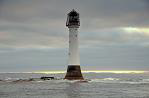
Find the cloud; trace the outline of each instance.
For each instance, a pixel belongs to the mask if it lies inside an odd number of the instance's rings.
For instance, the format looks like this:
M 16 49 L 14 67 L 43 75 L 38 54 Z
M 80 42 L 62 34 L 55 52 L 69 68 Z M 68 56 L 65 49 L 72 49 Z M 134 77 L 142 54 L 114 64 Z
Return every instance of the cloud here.
M 137 33 L 141 35 L 148 36 L 149 36 L 149 28 L 137 28 L 131 27 L 130 27 L 123 28 L 124 31 L 129 33 L 132 34 Z
M 73 8 L 77 10 L 80 14 L 81 25 L 79 29 L 80 41 L 81 53 L 84 53 L 82 63 L 87 64 L 94 65 L 95 68 L 99 67 L 99 69 L 105 69 L 104 65 L 110 68 L 122 68 L 126 65 L 127 69 L 137 67 L 136 69 L 142 69 L 147 68 L 148 60 L 148 48 L 149 44 L 148 27 L 149 20 L 148 5 L 149 5 L 148 0 L 41 0 L 0 0 L 0 61 L 0 68 L 6 66 L 6 71 L 10 65 L 17 67 L 21 65 L 25 70 L 26 66 L 31 66 L 35 68 L 36 65 L 42 66 L 41 61 L 43 64 L 43 66 L 52 64 L 58 66 L 62 62 L 65 63 L 66 59 L 64 54 L 58 55 L 67 51 L 62 50 L 68 48 L 68 29 L 65 25 L 67 13 L 73 9 Z M 58 59 L 60 62 L 54 62 Z M 88 56 L 85 54 L 89 54 Z M 144 66 L 143 68 L 140 66 Z
M 95 47 L 99 47 L 105 45 L 111 45 L 115 46 L 116 45 L 121 45 L 119 46 L 123 45 L 126 46 L 130 45 L 134 45 L 142 47 L 148 47 L 149 45 L 149 39 L 148 32 L 148 28 L 131 27 L 118 27 L 118 28 L 102 29 L 98 30 L 94 32 L 85 32 L 82 34 L 80 39 L 82 39 L 81 41 L 81 45 L 83 45 L 87 47 L 91 47 L 89 46 Z

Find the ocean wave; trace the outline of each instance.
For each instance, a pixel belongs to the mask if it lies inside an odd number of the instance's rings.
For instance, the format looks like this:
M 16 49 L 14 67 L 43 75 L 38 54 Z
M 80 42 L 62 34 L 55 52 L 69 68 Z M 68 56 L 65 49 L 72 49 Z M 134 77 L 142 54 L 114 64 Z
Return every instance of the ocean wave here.
M 90 79 L 92 80 L 88 82 L 99 82 L 110 83 L 114 83 L 119 81 L 121 79 L 117 78 L 103 78 L 99 79 Z
M 59 83 L 75 83 L 77 82 L 82 83 L 86 82 L 91 83 L 97 82 L 95 83 L 120 83 L 135 84 L 149 84 L 149 79 L 132 78 L 114 78 L 110 77 L 106 78 L 98 78 L 92 79 L 78 80 L 68 80 L 60 78 L 57 78 L 49 80 L 43 80 L 40 78 L 25 78 L 27 79 L 23 78 L 25 79 L 21 78 L 12 78 L 8 77 L 2 80 L 0 80 L 0 82 L 11 82 L 15 83 L 30 82 L 46 82 L 44 81 Z
M 121 83 L 134 84 L 149 84 L 149 79 L 128 79 L 114 78 L 103 78 L 99 79 L 90 79 L 92 80 L 88 82 L 96 82 L 109 83 Z
M 144 79 L 141 81 L 148 82 L 149 82 L 149 79 Z

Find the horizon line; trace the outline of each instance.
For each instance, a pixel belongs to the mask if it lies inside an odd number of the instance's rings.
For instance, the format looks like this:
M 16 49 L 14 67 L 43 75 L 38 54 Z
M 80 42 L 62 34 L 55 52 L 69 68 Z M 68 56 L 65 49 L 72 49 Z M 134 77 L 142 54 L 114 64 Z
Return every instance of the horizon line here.
M 149 71 L 141 70 L 83 70 L 80 72 L 85 73 L 127 73 L 125 74 L 134 73 L 139 73 L 137 74 L 142 73 L 149 73 Z M 48 74 L 55 74 L 62 73 L 66 73 L 66 71 L 62 70 L 42 70 L 40 71 L 25 72 L 0 72 L 1 73 L 35 73 Z

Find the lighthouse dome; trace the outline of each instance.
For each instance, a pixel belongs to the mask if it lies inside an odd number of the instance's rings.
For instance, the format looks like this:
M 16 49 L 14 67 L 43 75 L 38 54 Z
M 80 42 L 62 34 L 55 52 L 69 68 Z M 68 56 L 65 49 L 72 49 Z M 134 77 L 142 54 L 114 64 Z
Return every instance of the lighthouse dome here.
M 78 16 L 79 14 L 73 9 L 69 14 L 69 16 Z

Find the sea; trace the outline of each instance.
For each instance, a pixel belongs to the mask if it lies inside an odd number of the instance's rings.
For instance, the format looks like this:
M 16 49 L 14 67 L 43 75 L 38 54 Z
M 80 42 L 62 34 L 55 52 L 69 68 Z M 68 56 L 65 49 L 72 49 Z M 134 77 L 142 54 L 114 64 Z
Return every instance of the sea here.
M 0 73 L 0 98 L 149 98 L 149 73 L 83 73 L 84 78 L 86 79 L 85 81 L 81 81 L 75 80 L 76 81 L 64 80 L 63 78 L 65 75 L 65 73 L 52 74 L 34 73 Z M 40 77 L 55 77 L 55 79 L 49 80 L 41 80 Z

